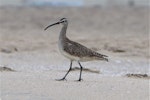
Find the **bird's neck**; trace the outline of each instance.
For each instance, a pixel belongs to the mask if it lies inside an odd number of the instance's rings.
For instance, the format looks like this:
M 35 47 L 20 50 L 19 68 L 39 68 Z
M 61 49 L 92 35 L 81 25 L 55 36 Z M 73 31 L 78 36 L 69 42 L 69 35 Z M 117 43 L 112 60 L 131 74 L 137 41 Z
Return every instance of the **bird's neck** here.
M 69 25 L 65 24 L 67 25 L 63 25 L 63 26 L 60 33 L 59 39 L 62 40 L 66 38 L 66 34 L 67 26 Z

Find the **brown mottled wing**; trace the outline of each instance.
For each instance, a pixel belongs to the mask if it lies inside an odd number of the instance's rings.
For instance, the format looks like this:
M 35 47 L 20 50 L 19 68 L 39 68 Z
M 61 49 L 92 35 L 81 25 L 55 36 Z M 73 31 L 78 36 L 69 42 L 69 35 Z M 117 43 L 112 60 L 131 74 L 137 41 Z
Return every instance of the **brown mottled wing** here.
M 108 57 L 105 55 L 103 55 L 91 50 L 84 46 L 78 43 L 72 41 L 68 39 L 67 38 L 65 45 L 64 50 L 70 54 L 75 56 L 82 57 L 101 57 L 99 58 Z

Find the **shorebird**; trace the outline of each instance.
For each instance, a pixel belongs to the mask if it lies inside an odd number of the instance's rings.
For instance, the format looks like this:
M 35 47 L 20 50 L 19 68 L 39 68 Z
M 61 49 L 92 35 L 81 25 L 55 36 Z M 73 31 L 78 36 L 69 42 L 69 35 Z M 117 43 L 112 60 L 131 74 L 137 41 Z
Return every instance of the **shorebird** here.
M 61 81 L 62 80 L 66 80 L 66 77 L 68 74 L 72 69 L 72 63 L 73 61 L 77 61 L 80 67 L 80 74 L 78 82 L 79 81 L 83 80 L 81 78 L 81 76 L 83 67 L 82 66 L 80 63 L 81 62 L 88 61 L 97 60 L 101 60 L 109 62 L 108 61 L 107 56 L 96 52 L 78 43 L 73 41 L 68 38 L 67 39 L 66 33 L 68 25 L 68 21 L 67 18 L 63 18 L 61 19 L 57 22 L 53 24 L 47 26 L 44 30 L 46 30 L 50 27 L 55 25 L 62 24 L 63 26 L 60 33 L 59 37 L 58 46 L 59 44 L 59 49 L 62 55 L 68 58 L 69 60 L 70 58 L 70 67 L 66 74 L 65 75 L 62 79 L 58 79 Z

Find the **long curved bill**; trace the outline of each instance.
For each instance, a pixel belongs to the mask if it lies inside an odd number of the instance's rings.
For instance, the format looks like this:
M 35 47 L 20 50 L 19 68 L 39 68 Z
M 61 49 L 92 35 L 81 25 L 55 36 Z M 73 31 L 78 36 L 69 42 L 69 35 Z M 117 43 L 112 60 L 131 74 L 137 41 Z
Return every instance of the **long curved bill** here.
M 55 25 L 60 24 L 60 22 L 56 22 L 56 23 L 50 25 L 45 28 L 44 30 L 46 30 L 50 27 Z

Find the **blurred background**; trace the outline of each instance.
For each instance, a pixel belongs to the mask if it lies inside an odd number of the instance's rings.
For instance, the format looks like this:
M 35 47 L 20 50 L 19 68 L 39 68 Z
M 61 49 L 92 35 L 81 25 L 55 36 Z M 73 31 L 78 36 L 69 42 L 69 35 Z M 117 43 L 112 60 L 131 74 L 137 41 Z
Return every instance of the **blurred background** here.
M 58 38 L 59 33 L 61 29 L 61 26 L 56 26 L 51 28 L 47 31 L 43 30 L 46 26 L 55 22 L 64 17 L 68 18 L 69 24 L 67 32 L 67 36 L 72 40 L 76 41 L 98 52 L 108 55 L 110 59 L 111 63 L 109 63 L 111 66 L 103 64 L 101 67 L 97 65 L 97 68 L 112 73 L 140 72 L 144 73 L 148 73 L 149 46 L 149 9 L 150 4 L 149 0 L 0 0 L 0 51 L 2 59 L 0 63 L 1 66 L 7 65 L 17 70 L 28 70 L 32 69 L 39 70 L 46 70 L 56 68 L 60 69 L 63 68 L 67 68 L 68 63 L 63 62 L 68 62 L 65 58 L 60 55 L 57 44 Z M 91 64 L 89 67 L 96 66 Z
M 149 93 L 150 65 L 149 63 L 150 59 L 149 39 L 150 41 L 149 28 L 150 30 L 149 19 L 150 13 L 149 8 L 150 4 L 149 0 L 0 0 L 0 100 L 25 100 L 58 100 L 58 98 L 65 100 L 78 100 L 76 99 L 88 100 L 92 99 L 99 100 L 149 100 L 150 91 Z M 79 71 L 79 65 L 75 62 L 73 62 L 73 70 L 67 77 L 68 81 L 64 82 L 58 82 L 54 79 L 59 79 L 65 74 L 69 67 L 70 61 L 61 55 L 58 48 L 58 38 L 62 25 L 53 26 L 44 32 L 44 28 L 48 25 L 56 22 L 64 17 L 67 18 L 69 22 L 67 32 L 67 37 L 71 40 L 75 41 L 95 51 L 108 56 L 109 62 L 101 61 L 81 62 L 83 69 L 83 77 L 84 81 L 80 83 L 75 82 L 74 80 L 78 79 Z M 130 77 L 135 79 L 130 79 L 126 77 Z
M 150 13 L 149 8 L 150 4 L 149 0 L 0 0 L 0 100 L 60 100 L 79 100 L 102 100 L 149 100 L 150 91 L 149 93 L 150 65 L 149 63 L 150 59 L 149 39 L 150 41 L 149 28 L 150 30 L 149 19 Z M 58 46 L 58 38 L 62 25 L 53 26 L 44 32 L 44 28 L 48 25 L 55 23 L 63 17 L 67 18 L 69 22 L 67 32 L 67 37 L 71 40 L 75 41 L 95 51 L 108 56 L 109 62 L 101 61 L 97 61 L 81 62 L 83 69 L 83 82 L 79 83 L 75 81 L 79 76 L 79 66 L 77 62 L 73 62 L 73 70 L 67 77 L 68 81 L 60 82 L 54 80 L 63 77 L 69 68 L 70 61 L 60 54 Z
M 0 5 L 3 6 L 9 5 L 18 6 L 30 6 L 28 5 L 35 6 L 90 6 L 94 5 L 99 6 L 146 6 L 150 5 L 150 2 L 149 4 L 148 0 L 70 0 L 72 1 L 68 0 L 0 0 Z

